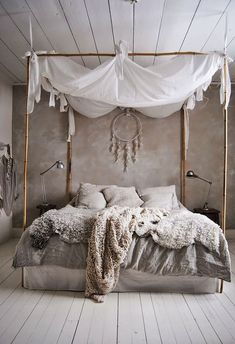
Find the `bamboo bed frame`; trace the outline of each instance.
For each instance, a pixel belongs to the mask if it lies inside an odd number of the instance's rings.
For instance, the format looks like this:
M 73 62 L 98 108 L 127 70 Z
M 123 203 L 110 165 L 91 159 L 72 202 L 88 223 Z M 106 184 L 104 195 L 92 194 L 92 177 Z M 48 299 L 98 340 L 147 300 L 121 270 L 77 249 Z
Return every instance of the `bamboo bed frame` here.
M 29 74 L 30 56 L 27 56 L 26 98 L 26 112 L 24 118 L 24 170 L 23 193 L 24 202 L 23 203 L 23 232 L 27 226 L 27 203 L 28 163 L 29 139 L 29 114 L 27 111 L 27 104 L 29 88 Z M 227 201 L 227 180 L 228 158 L 228 111 L 225 105 L 227 100 L 227 91 L 225 86 L 224 94 L 223 114 L 224 118 L 224 124 L 223 128 L 224 136 L 223 163 L 223 187 L 222 198 L 221 227 L 225 236 L 226 233 L 226 223 Z M 183 111 L 181 109 L 181 158 L 180 195 L 181 202 L 185 204 L 185 188 L 186 166 L 186 154 L 185 149 L 186 145 L 185 136 L 185 120 Z M 117 55 L 113 53 L 38 53 L 37 56 L 52 57 L 60 56 L 61 57 L 88 57 L 92 56 L 97 57 L 97 56 L 106 57 L 114 57 Z M 69 197 L 71 196 L 72 177 L 72 173 L 71 169 L 72 165 L 72 137 L 71 142 L 67 142 L 67 165 L 66 188 L 66 192 Z M 127 55 L 132 57 L 136 56 L 161 56 L 184 55 L 207 55 L 206 53 L 190 51 L 185 52 L 147 53 L 130 53 Z M 226 86 L 226 63 L 224 59 L 224 72 L 225 84 Z M 223 293 L 223 280 L 221 280 L 219 292 Z M 22 267 L 22 287 L 23 285 L 23 278 L 24 271 Z

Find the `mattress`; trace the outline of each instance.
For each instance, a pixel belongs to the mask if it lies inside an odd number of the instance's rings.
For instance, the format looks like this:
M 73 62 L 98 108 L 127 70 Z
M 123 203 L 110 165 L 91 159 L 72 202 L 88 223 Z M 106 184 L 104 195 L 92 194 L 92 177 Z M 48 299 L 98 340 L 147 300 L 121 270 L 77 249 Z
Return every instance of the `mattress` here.
M 119 279 L 114 292 L 132 292 L 136 291 L 141 292 L 160 292 L 191 293 L 215 293 L 218 288 L 218 279 L 216 278 L 193 276 L 157 276 L 150 273 L 142 272 L 129 269 L 121 269 Z M 56 266 L 48 266 L 44 265 L 42 266 L 24 267 L 23 282 L 25 288 L 44 290 L 58 290 L 81 291 L 85 291 L 85 269 L 72 269 Z

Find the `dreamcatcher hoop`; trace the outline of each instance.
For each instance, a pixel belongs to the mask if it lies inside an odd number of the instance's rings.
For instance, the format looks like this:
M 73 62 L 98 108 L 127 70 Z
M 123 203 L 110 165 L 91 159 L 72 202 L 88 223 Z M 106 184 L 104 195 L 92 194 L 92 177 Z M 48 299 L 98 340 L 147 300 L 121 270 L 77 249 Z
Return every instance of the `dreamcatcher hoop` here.
M 124 170 L 126 173 L 128 165 L 131 160 L 134 164 L 137 159 L 137 153 L 142 145 L 142 125 L 140 120 L 138 116 L 130 109 L 125 109 L 125 111 L 117 115 L 114 119 L 112 123 L 111 130 L 111 139 L 110 152 L 112 152 L 114 156 L 114 162 L 118 162 L 122 159 L 124 166 Z M 125 117 L 134 119 L 136 126 L 136 132 L 134 136 L 130 138 L 126 138 L 119 135 L 117 131 L 118 131 L 118 123 L 120 119 Z

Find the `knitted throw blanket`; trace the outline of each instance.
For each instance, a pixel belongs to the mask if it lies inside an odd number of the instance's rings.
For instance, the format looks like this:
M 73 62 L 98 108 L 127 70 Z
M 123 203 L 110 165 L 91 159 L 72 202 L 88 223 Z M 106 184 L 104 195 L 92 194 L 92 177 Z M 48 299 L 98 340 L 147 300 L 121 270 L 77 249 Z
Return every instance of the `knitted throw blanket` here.
M 92 231 L 88 243 L 88 252 L 86 272 L 86 286 L 85 295 L 99 302 L 103 302 L 104 295 L 109 293 L 114 289 L 119 277 L 120 264 L 124 261 L 131 243 L 134 230 L 138 236 L 143 236 L 148 235 L 156 226 L 159 221 L 168 213 L 164 210 L 149 208 L 126 208 L 114 206 L 98 213 L 96 216 Z

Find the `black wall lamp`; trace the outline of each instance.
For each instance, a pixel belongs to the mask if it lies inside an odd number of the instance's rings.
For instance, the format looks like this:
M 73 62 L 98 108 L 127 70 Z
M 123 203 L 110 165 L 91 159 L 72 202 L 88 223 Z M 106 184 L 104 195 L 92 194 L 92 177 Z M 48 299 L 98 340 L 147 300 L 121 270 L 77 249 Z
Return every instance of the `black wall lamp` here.
M 203 181 L 208 183 L 209 185 L 209 187 L 207 197 L 203 207 L 203 209 L 207 210 L 209 209 L 208 206 L 208 201 L 210 193 L 212 182 L 212 181 L 206 179 L 201 177 L 194 173 L 194 171 L 190 170 L 188 171 L 187 172 L 186 177 L 191 178 L 199 179 Z
M 64 165 L 62 161 L 60 160 L 59 160 L 54 163 L 48 168 L 44 171 L 40 173 L 41 179 L 42 190 L 43 196 L 43 203 L 44 205 L 48 205 L 46 190 L 44 178 L 44 174 L 45 174 L 55 166 L 59 169 L 64 169 Z

